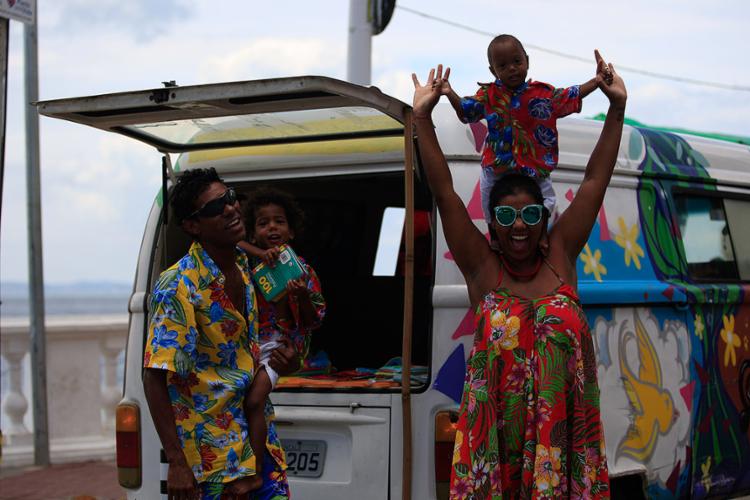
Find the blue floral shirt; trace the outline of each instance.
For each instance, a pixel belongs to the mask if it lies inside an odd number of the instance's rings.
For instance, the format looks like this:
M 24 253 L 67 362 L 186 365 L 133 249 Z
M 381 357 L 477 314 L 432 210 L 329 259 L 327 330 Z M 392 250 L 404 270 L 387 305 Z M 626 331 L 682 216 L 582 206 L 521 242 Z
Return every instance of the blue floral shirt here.
M 259 351 L 257 335 L 258 327 L 256 298 L 250 278 L 247 255 L 237 248 L 236 263 L 241 272 L 245 290 L 244 314 L 234 306 L 224 289 L 224 275 L 198 242 L 194 242 L 187 255 L 160 275 L 152 293 L 150 305 L 151 316 L 144 356 L 144 367 L 168 370 L 167 387 L 182 448 L 198 482 L 225 482 L 256 473 L 256 463 L 248 437 L 247 421 L 243 411 L 243 399 L 253 379 L 255 364 Z M 280 466 L 285 469 L 284 455 L 273 425 L 269 424 L 267 450 Z M 273 411 L 269 402 L 266 409 L 267 418 L 272 418 Z

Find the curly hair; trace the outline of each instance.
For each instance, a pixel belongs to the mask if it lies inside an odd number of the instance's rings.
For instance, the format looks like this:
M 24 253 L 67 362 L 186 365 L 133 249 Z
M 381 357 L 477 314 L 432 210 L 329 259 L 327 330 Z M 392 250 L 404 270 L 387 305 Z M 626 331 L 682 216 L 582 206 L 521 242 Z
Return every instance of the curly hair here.
M 502 34 L 493 38 L 489 44 L 487 50 L 487 59 L 491 67 L 494 63 L 492 59 L 492 50 L 494 46 L 500 43 L 511 41 L 517 43 L 523 52 L 526 57 L 528 57 L 527 53 L 522 43 L 515 36 L 508 34 Z
M 198 197 L 214 182 L 224 182 L 218 175 L 214 168 L 199 169 L 187 170 L 178 178 L 177 182 L 172 191 L 170 203 L 175 217 L 178 223 L 182 223 L 187 218 L 195 211 L 195 203 Z
M 248 194 L 248 201 L 245 214 L 248 237 L 252 237 L 254 233 L 256 217 L 257 211 L 261 208 L 272 204 L 280 206 L 284 211 L 290 228 L 298 238 L 303 229 L 304 216 L 303 212 L 292 195 L 284 191 L 275 188 L 267 187 L 260 187 Z

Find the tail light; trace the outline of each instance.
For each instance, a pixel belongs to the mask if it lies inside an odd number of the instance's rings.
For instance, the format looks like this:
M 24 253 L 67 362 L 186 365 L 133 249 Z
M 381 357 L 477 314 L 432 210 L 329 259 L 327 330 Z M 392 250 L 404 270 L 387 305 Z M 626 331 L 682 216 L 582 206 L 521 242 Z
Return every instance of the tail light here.
M 458 420 L 458 413 L 455 411 L 441 411 L 436 414 L 435 421 L 435 450 L 434 457 L 436 488 L 436 496 L 438 500 L 447 500 L 449 497 L 449 492 L 452 461 L 456 431 L 456 424 Z
M 116 407 L 116 457 L 119 483 L 122 487 L 131 489 L 138 488 L 141 484 L 140 426 L 140 417 L 139 408 L 135 403 L 123 402 Z

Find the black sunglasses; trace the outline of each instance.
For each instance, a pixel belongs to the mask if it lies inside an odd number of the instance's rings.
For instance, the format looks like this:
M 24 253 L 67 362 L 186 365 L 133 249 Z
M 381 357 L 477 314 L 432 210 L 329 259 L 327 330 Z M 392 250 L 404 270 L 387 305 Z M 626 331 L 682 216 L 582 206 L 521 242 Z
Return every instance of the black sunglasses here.
M 200 217 L 214 217 L 222 214 L 224 210 L 225 205 L 232 205 L 237 202 L 237 194 L 233 188 L 228 188 L 223 195 L 206 203 L 200 208 L 191 213 L 187 218 Z

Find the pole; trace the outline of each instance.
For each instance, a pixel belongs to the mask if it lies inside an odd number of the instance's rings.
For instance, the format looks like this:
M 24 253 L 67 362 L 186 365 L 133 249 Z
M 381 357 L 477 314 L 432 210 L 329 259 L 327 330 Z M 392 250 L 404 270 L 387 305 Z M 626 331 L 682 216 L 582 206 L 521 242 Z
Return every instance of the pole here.
M 371 81 L 371 45 L 372 27 L 368 18 L 368 0 L 350 0 L 349 15 L 349 29 L 347 63 L 347 79 L 349 82 L 361 85 L 370 85 Z
M 37 466 L 47 466 L 50 462 L 47 408 L 46 365 L 46 347 L 44 317 L 44 288 L 43 279 L 40 162 L 39 143 L 39 119 L 35 103 L 38 99 L 38 68 L 37 15 L 33 23 L 24 24 L 25 117 L 26 133 L 27 190 L 28 244 L 30 307 L 30 347 L 33 406 L 34 446 L 34 461 Z
M 8 62 L 9 34 L 9 19 L 0 17 L 0 220 L 2 215 L 2 200 L 4 173 L 5 137 L 6 132 L 7 86 Z
M 402 397 L 403 445 L 402 480 L 402 500 L 410 500 L 412 491 L 412 423 L 411 400 L 411 372 L 413 308 L 414 270 L 414 154 L 413 131 L 413 117 L 411 107 L 405 114 L 404 128 L 405 150 L 405 167 L 404 176 L 405 198 L 405 224 L 404 297 L 402 355 L 402 378 L 401 393 Z

